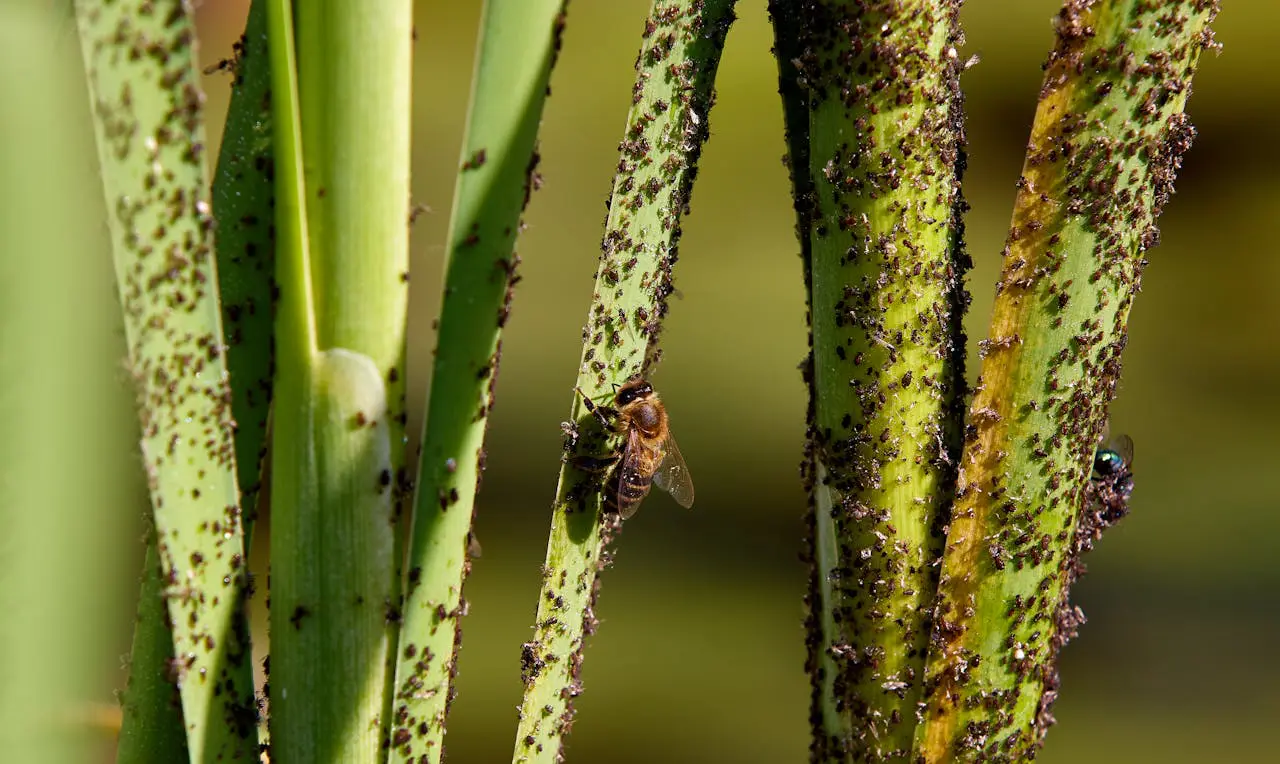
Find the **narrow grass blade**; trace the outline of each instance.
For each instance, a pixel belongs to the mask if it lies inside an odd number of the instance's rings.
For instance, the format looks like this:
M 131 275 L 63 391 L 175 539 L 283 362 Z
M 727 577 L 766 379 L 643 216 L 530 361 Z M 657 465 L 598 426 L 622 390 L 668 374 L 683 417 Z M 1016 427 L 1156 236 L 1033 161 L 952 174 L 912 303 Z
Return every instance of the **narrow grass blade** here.
M 1208 26 L 1217 11 L 1216 2 L 1173 0 L 1165 2 L 1068 0 L 1056 21 L 1057 42 L 1048 62 L 1018 191 L 979 382 L 968 416 L 958 494 L 947 539 L 927 673 L 928 691 L 914 759 L 921 761 L 1025 761 L 1033 756 L 1052 720 L 1050 707 L 1057 694 L 1056 652 L 1078 625 L 1078 613 L 1067 605 L 1065 587 L 1073 575 L 1075 532 L 1081 497 L 1119 374 L 1128 314 L 1140 283 L 1144 252 L 1157 242 L 1156 222 L 1194 132 L 1183 112 L 1200 52 L 1213 44 Z
M 536 138 L 564 20 L 564 0 L 488 0 L 483 15 L 470 110 L 454 198 L 442 309 L 419 466 L 403 623 L 397 655 L 391 757 L 395 761 L 440 761 L 457 656 L 472 516 L 480 481 L 480 459 L 498 371 L 502 331 L 509 314 L 519 258 L 513 251 L 523 209 L 536 182 Z
M 86 1 L 75 3 L 93 110 L 129 351 L 129 367 L 137 389 L 142 428 L 142 452 L 151 489 L 163 582 L 174 639 L 173 676 L 180 690 L 191 761 L 256 761 L 256 712 L 242 604 L 245 579 L 243 532 L 236 479 L 230 394 L 221 329 L 204 145 L 202 101 L 194 55 L 195 32 L 187 6 L 179 3 L 125 2 L 97 3 Z
M 584 331 L 584 352 L 576 383 L 588 395 L 602 403 L 613 394 L 614 385 L 652 369 L 656 356 L 656 339 L 671 291 L 682 214 L 687 210 L 699 153 L 707 135 L 714 80 L 723 43 L 733 16 L 733 0 L 655 1 L 646 22 L 634 89 L 609 209 L 595 291 Z M 606 562 L 605 548 L 617 527 L 616 516 L 602 516 L 599 477 L 575 467 L 576 457 L 605 455 L 620 446 L 620 438 L 602 433 L 575 392 L 571 412 L 571 425 L 554 508 L 533 639 L 522 648 L 522 672 L 525 685 L 513 761 L 549 762 L 562 760 L 564 740 L 573 721 L 572 699 L 580 693 L 584 638 L 595 630 L 594 608 L 600 570 Z
M 232 382 L 232 413 L 236 423 L 235 442 L 247 548 L 251 541 L 262 480 L 261 474 L 271 396 L 273 343 L 272 284 L 274 277 L 274 196 L 272 142 L 270 111 L 270 71 L 266 35 L 266 10 L 264 0 L 254 0 L 250 8 L 244 36 L 236 46 L 236 58 L 228 63 L 235 79 L 212 190 L 213 211 L 218 224 L 217 263 L 227 351 L 227 364 Z
M 928 636 L 944 512 L 953 492 L 964 386 L 960 321 L 967 299 L 960 279 L 968 265 L 961 243 L 959 176 L 963 166 L 963 128 L 958 83 L 958 4 L 944 0 L 907 2 L 774 2 L 772 7 L 792 162 L 796 201 L 803 250 L 811 253 L 808 265 L 812 354 L 806 370 L 812 397 L 806 476 L 812 496 L 808 663 L 812 684 L 813 761 L 879 761 L 905 757 L 911 749 Z
M 399 614 L 398 576 L 401 545 L 396 535 L 395 488 L 403 485 L 404 410 L 403 399 L 404 337 L 408 258 L 409 72 L 412 25 L 410 2 L 308 3 L 294 11 L 285 0 L 273 0 L 268 9 L 277 187 L 278 278 L 277 369 L 272 441 L 271 742 L 275 762 L 374 762 L 382 757 L 390 689 L 390 648 Z
M 279 294 L 276 310 L 276 373 L 274 381 L 274 435 L 271 446 L 272 514 L 270 608 L 271 649 L 276 661 L 269 679 L 269 731 L 274 760 L 320 761 L 318 731 L 322 722 L 314 694 L 318 684 L 318 644 L 303 642 L 300 633 L 303 619 L 311 613 L 317 598 L 319 554 L 313 518 L 304 518 L 304 512 L 313 512 L 319 501 L 313 439 L 313 368 L 317 354 L 308 255 L 308 240 L 293 33 L 291 0 L 267 0 L 268 47 L 271 73 L 273 146 L 276 199 L 276 272 Z
M 123 697 L 122 720 L 116 758 L 119 764 L 160 764 L 185 761 L 189 758 L 180 698 L 169 673 L 174 664 L 173 639 L 168 628 L 160 561 L 154 529 L 148 530 L 140 596 L 131 650 L 130 676 Z

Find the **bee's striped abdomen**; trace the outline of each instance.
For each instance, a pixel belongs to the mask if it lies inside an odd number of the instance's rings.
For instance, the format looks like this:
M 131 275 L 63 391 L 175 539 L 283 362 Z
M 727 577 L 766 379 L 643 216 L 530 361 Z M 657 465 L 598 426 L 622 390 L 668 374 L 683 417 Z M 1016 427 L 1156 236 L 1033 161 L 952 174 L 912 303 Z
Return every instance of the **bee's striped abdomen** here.
M 619 512 L 625 515 L 629 514 L 649 492 L 652 481 L 652 474 L 647 475 L 629 472 L 625 473 L 619 472 L 618 489 L 614 498 Z
M 624 519 L 635 513 L 640 503 L 649 493 L 657 466 L 661 463 L 663 454 L 660 448 L 647 448 L 640 446 L 628 453 L 624 461 L 617 470 L 606 494 L 606 505 L 621 514 Z

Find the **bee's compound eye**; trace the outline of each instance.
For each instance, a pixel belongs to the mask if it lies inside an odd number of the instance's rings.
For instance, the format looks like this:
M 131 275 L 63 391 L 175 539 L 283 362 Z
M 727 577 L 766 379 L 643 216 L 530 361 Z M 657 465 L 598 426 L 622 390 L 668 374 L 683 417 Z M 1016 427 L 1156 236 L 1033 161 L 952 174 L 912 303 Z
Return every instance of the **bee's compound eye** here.
M 647 381 L 634 381 L 627 383 L 618 390 L 616 397 L 618 405 L 624 406 L 636 400 L 647 396 L 652 393 L 652 388 Z

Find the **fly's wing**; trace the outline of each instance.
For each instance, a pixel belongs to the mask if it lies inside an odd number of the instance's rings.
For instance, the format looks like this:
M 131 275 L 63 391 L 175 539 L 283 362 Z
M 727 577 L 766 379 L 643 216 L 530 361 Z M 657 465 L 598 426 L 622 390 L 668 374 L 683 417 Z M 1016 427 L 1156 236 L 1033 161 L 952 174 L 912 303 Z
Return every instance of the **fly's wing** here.
M 642 501 L 629 502 L 623 494 L 625 486 L 645 484 L 644 473 L 645 449 L 641 443 L 638 431 L 633 428 L 628 431 L 626 446 L 618 472 L 618 494 L 616 498 L 616 503 L 622 519 L 628 519 L 637 512 Z
M 686 508 L 691 508 L 694 501 L 694 489 L 688 469 L 674 438 L 669 431 L 664 444 L 664 458 L 653 478 L 653 483 L 671 495 L 677 503 Z
M 1124 434 L 1109 438 L 1108 446 L 1114 450 L 1121 458 L 1126 466 L 1131 467 L 1134 456 L 1134 444 L 1130 436 Z
M 1109 420 L 1104 425 L 1099 441 L 1098 449 L 1108 449 L 1116 452 L 1127 467 L 1131 467 L 1134 455 L 1134 444 L 1130 436 L 1126 434 L 1112 435 Z

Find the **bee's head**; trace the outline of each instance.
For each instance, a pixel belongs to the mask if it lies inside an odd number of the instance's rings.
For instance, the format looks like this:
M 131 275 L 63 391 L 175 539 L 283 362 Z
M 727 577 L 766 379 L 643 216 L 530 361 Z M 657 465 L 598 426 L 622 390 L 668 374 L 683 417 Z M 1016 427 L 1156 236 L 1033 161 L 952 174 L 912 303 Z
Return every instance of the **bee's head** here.
M 637 400 L 649 397 L 654 393 L 652 387 L 648 382 L 642 378 L 636 378 L 626 382 L 618 388 L 616 395 L 616 401 L 619 406 L 624 406 Z

